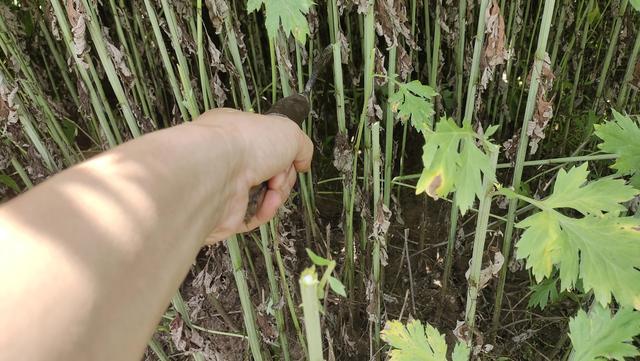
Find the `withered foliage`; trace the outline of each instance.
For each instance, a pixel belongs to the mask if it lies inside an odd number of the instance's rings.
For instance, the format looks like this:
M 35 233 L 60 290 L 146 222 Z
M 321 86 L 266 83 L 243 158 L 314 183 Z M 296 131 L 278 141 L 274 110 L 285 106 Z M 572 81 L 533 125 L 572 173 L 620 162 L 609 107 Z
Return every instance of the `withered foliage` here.
M 377 34 L 385 39 L 387 47 L 395 46 L 399 45 L 399 37 L 402 36 L 408 45 L 415 48 L 416 44 L 411 34 L 407 17 L 406 2 L 395 0 L 380 0 L 375 2 L 376 22 L 375 26 Z
M 545 56 L 539 76 L 539 85 L 536 100 L 536 104 L 532 120 L 528 123 L 527 133 L 529 137 L 530 154 L 536 153 L 539 142 L 545 138 L 545 130 L 549 122 L 553 116 L 553 100 L 549 98 L 552 90 L 555 77 L 550 66 L 550 60 L 549 55 L 545 53 Z
M 491 4 L 487 9 L 485 16 L 486 20 L 486 34 L 485 45 L 481 62 L 482 74 L 480 84 L 480 89 L 487 89 L 488 84 L 494 77 L 494 72 L 497 66 L 504 64 L 510 55 L 505 47 L 505 24 L 504 19 L 498 4 L 497 0 L 493 0 Z

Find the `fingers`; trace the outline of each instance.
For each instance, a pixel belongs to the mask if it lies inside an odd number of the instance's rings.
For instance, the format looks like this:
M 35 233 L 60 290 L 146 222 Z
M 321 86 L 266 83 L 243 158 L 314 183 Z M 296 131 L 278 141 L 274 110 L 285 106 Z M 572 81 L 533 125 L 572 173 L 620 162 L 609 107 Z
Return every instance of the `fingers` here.
M 294 163 L 295 169 L 299 172 L 304 172 L 309 170 L 310 168 L 313 155 L 313 144 L 310 138 L 300 130 L 300 134 L 298 144 L 298 151 L 295 158 Z
M 292 166 L 286 171 L 280 173 L 268 181 L 268 189 L 263 202 L 255 217 L 259 225 L 274 217 L 277 212 L 279 207 L 286 202 L 296 182 L 297 176 L 296 168 Z

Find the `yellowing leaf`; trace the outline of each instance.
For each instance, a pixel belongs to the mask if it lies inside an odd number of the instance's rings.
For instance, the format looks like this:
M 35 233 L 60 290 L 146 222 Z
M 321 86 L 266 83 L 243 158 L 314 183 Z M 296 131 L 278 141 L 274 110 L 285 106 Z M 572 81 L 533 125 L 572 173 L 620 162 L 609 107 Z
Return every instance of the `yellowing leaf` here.
M 637 123 L 632 120 L 629 116 L 625 116 L 613 110 L 614 120 L 601 125 L 595 125 L 595 134 L 604 141 L 597 146 L 601 149 L 606 152 L 619 155 L 619 157 L 611 167 L 617 170 L 620 175 L 632 175 L 631 184 L 640 189 L 640 140 L 640 129 Z
M 573 344 L 574 354 L 573 360 L 587 361 L 607 359 L 613 359 L 622 361 L 627 357 L 639 356 L 640 352 L 633 344 L 633 337 L 640 334 L 640 312 L 635 312 L 630 309 L 622 308 L 612 317 L 610 309 L 595 305 L 589 315 L 581 309 L 569 323 L 569 336 Z
M 446 361 L 447 347 L 444 336 L 440 334 L 438 330 L 427 323 L 424 327 L 419 320 L 413 320 L 407 323 L 406 327 L 399 321 L 396 320 L 387 322 L 384 329 L 381 333 L 381 338 L 393 348 L 389 353 L 391 361 Z M 454 361 L 467 361 L 470 350 L 465 346 L 456 345 L 452 356 Z
M 622 209 L 619 203 L 627 201 L 638 192 L 620 180 L 602 179 L 585 184 L 588 174 L 585 165 L 568 170 L 559 172 L 553 193 L 546 199 L 535 203 L 542 211 L 534 214 L 520 222 L 517 226 L 525 229 L 517 246 L 517 257 L 527 259 L 527 264 L 538 282 L 551 276 L 555 266 L 559 269 L 562 290 L 571 290 L 580 277 L 585 291 L 593 290 L 596 300 L 603 305 L 610 304 L 612 294 L 621 305 L 640 309 L 640 224 L 640 219 L 618 217 L 618 212 Z M 559 209 L 573 209 L 583 214 L 581 218 L 573 218 L 560 212 Z
M 293 34 L 294 38 L 301 43 L 304 44 L 309 33 L 309 28 L 306 16 L 313 4 L 312 0 L 249 0 L 247 4 L 247 12 L 258 10 L 264 3 L 265 7 L 265 24 L 268 34 L 271 39 L 275 40 L 280 24 L 286 36 Z
M 457 199 L 460 211 L 464 215 L 468 209 L 472 207 L 476 197 L 480 198 L 483 196 L 482 177 L 488 177 L 488 182 L 493 183 L 495 179 L 495 173 L 489 156 L 479 149 L 476 143 L 476 135 L 470 127 L 458 127 L 451 118 L 442 118 L 436 126 L 435 132 L 422 132 L 425 136 L 425 143 L 422 157 L 424 169 L 416 187 L 416 195 L 425 192 L 433 198 L 444 197 L 454 190 L 457 192 Z M 493 147 L 490 143 L 485 140 L 485 147 Z
M 573 167 L 567 172 L 561 169 L 558 174 L 552 195 L 545 200 L 545 204 L 552 208 L 572 208 L 585 215 L 590 214 L 601 215 L 602 211 L 609 212 L 624 211 L 625 207 L 619 204 L 633 198 L 637 192 L 633 188 L 625 186 L 624 180 L 620 179 L 601 179 L 597 181 L 586 184 L 588 173 L 587 164 L 585 163 L 578 167 Z

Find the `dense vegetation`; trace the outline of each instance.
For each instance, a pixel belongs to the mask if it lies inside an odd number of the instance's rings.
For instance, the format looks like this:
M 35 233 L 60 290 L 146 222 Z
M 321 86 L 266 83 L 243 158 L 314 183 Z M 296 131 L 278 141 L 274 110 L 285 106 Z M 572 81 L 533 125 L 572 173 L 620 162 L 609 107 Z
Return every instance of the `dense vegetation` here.
M 312 113 L 303 126 L 317 147 L 312 173 L 300 175 L 297 190 L 276 220 L 250 234 L 234 236 L 221 246 L 204 249 L 158 327 L 145 357 L 163 360 L 321 359 L 464 360 L 471 358 L 514 360 L 585 360 L 637 358 L 640 327 L 640 130 L 637 115 L 640 111 L 640 0 L 495 1 L 303 0 L 133 0 L 0 0 L 0 192 L 6 201 L 62 169 L 145 133 L 193 119 L 208 108 L 226 106 L 263 113 L 279 98 L 301 91 L 313 72 L 320 76 L 311 94 Z M 314 69 L 314 59 L 329 45 L 334 58 L 325 69 Z

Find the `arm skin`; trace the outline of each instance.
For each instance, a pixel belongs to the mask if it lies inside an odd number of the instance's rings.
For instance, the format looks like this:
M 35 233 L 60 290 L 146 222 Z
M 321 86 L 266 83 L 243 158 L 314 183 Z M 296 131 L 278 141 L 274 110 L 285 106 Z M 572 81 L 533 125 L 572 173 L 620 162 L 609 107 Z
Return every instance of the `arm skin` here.
M 295 182 L 297 172 L 309 169 L 313 150 L 311 142 L 294 122 L 277 116 L 266 116 L 225 109 L 208 112 L 195 121 L 145 135 L 62 172 L 0 207 L 0 360 L 139 360 L 161 316 L 202 246 L 222 240 L 234 233 L 249 230 L 270 219 L 287 197 Z M 247 226 L 243 220 L 250 187 L 268 179 L 269 187 L 262 207 Z

